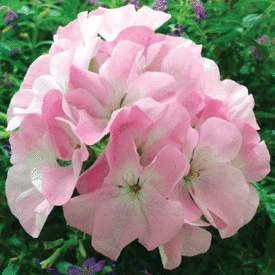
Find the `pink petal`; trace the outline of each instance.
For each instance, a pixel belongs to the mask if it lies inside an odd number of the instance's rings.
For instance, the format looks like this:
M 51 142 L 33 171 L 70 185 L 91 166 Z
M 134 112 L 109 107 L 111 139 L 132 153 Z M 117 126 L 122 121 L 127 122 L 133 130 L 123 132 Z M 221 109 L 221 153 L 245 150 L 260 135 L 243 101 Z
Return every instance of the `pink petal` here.
M 78 180 L 76 188 L 79 193 L 80 194 L 84 194 L 91 193 L 100 188 L 101 187 L 105 177 L 108 175 L 109 171 L 109 167 L 108 162 L 106 156 L 106 151 L 103 151 L 102 153 L 90 168 L 86 170 L 83 174 L 81 174 Z
M 182 180 L 180 180 L 176 185 L 173 190 L 172 195 L 171 193 L 170 199 L 173 200 L 179 201 L 183 206 L 184 210 L 183 214 L 184 218 L 185 221 L 192 222 L 198 220 L 203 214 L 202 210 L 198 207 L 189 194 L 187 185 L 183 184 Z
M 168 145 L 161 150 L 157 155 L 150 165 L 144 168 L 144 172 L 141 174 L 140 181 L 145 182 L 149 180 L 151 185 L 165 198 L 169 198 L 172 191 L 176 183 L 188 172 L 190 167 L 187 158 L 176 148 L 172 146 Z M 166 161 L 169 160 L 169 162 Z
M 111 96 L 109 91 L 110 89 L 108 82 L 101 76 L 93 72 L 81 69 L 73 65 L 72 65 L 70 69 L 70 90 L 75 90 L 79 88 L 85 89 L 87 91 L 94 97 L 98 100 L 101 105 L 105 107 L 106 105 L 110 100 L 110 96 Z M 70 99 L 70 95 L 67 102 L 71 102 L 72 105 L 73 103 Z
M 237 156 L 239 152 L 241 146 L 242 140 L 240 133 L 235 125 L 220 118 L 216 117 L 211 117 L 205 121 L 202 125 L 200 131 L 200 138 L 199 143 L 195 149 L 193 160 L 196 164 L 196 168 L 203 167 L 207 164 L 207 165 L 214 161 L 220 162 L 224 162 L 229 161 Z
M 201 64 L 199 55 L 193 53 L 188 49 L 181 47 L 177 47 L 169 52 L 163 60 L 162 67 L 162 71 L 167 73 L 171 75 L 176 79 L 177 83 L 177 89 L 183 89 L 181 88 L 192 90 L 200 95 L 204 97 L 203 91 L 205 83 L 205 73 L 202 64 Z
M 8 126 L 6 130 L 9 131 L 19 127 L 20 124 L 25 116 L 25 112 L 24 111 L 22 116 L 20 110 L 21 109 L 27 109 L 33 99 L 34 94 L 33 93 L 31 89 L 25 90 L 22 89 L 15 93 L 11 100 L 7 113 Z
M 210 168 L 200 171 L 200 175 L 194 183 L 192 181 L 189 187 L 189 191 L 197 204 L 201 209 L 209 222 L 216 227 L 221 228 L 225 227 L 226 224 L 233 226 L 238 225 L 242 219 L 244 214 L 250 192 L 244 177 L 238 169 L 228 165 L 217 165 L 212 164 Z
M 43 56 L 39 56 L 30 66 L 25 76 L 22 84 L 20 88 L 21 89 L 32 89 L 34 81 L 41 76 L 46 75 L 50 75 L 50 63 L 51 59 L 49 55 L 41 55 Z
M 180 202 L 167 200 L 159 194 L 153 186 L 148 183 L 142 186 L 142 192 L 140 198 L 140 203 L 142 211 L 143 212 L 147 222 L 146 232 L 139 238 L 139 242 L 146 247 L 147 250 L 153 250 L 158 246 L 162 245 L 166 243 L 178 233 L 184 222 L 182 214 L 184 210 Z
M 232 236 L 243 226 L 249 222 L 250 222 L 256 213 L 259 203 L 259 195 L 257 191 L 252 185 L 248 184 L 249 190 L 250 188 L 250 193 L 246 208 L 244 216 L 244 219 L 241 225 L 237 227 L 232 227 L 228 226 L 219 230 L 220 236 L 223 238 L 228 238 Z
M 136 183 L 142 170 L 142 167 L 139 162 L 139 156 L 136 150 L 136 146 L 134 142 L 133 138 L 128 132 L 120 134 L 112 135 L 108 144 L 106 148 L 106 155 L 110 169 L 110 172 L 106 178 L 104 184 L 113 185 L 117 185 L 126 186 L 130 184 Z
M 132 105 L 136 101 L 142 98 L 146 97 L 150 97 L 157 101 L 161 101 L 174 95 L 176 91 L 176 82 L 174 78 L 170 75 L 162 72 L 144 72 L 141 76 L 136 79 L 129 87 L 129 91 L 128 92 L 125 100 L 123 105 Z
M 189 257 L 204 253 L 210 248 L 211 240 L 211 233 L 197 226 L 193 226 L 188 224 L 184 224 L 180 231 L 177 235 L 164 245 L 159 247 L 161 257 L 164 268 L 170 270 L 174 269 L 180 265 L 181 261 L 181 256 L 189 256 Z
M 94 226 L 94 220 L 96 208 L 102 203 L 111 199 L 121 196 L 119 188 L 112 186 L 108 186 L 107 188 L 103 188 L 93 193 L 78 196 L 71 199 L 65 204 L 63 206 L 64 217 L 69 224 L 74 227 L 90 235 L 92 235 L 93 230 Z
M 146 229 L 146 220 L 139 206 L 130 204 L 122 197 L 114 198 L 101 204 L 96 211 L 95 220 L 92 238 L 92 244 L 95 249 L 102 254 L 114 260 L 117 259 L 122 249 L 141 235 L 145 233 Z
M 76 134 L 85 144 L 90 145 L 94 144 L 100 140 L 105 134 L 102 134 L 105 132 L 103 132 L 107 125 L 108 121 L 107 119 L 97 119 L 92 117 L 84 110 L 80 110 L 79 113 L 79 121 L 75 131 Z
M 156 11 L 146 6 L 143 6 L 138 10 L 136 14 L 135 25 L 142 25 L 150 27 L 152 30 L 156 30 L 158 28 L 171 18 L 171 16 L 170 14 L 159 11 Z

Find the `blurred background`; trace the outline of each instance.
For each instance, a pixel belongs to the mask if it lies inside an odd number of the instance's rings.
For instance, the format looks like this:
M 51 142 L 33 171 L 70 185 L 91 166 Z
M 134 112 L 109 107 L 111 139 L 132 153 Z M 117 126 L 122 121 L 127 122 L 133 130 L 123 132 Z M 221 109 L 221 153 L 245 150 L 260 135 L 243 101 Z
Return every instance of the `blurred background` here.
M 195 274 L 270 275 L 275 274 L 275 174 L 274 170 L 275 134 L 275 0 L 235 0 L 183 1 L 175 0 L 157 1 L 83 0 L 29 0 L 0 0 L 0 130 L 0 274 L 7 275 L 67 274 L 68 266 L 77 265 L 83 269 L 83 261 L 96 256 L 97 261 L 106 260 L 104 269 L 94 274 L 120 274 L 124 275 L 147 274 L 155 275 L 164 274 Z M 63 215 L 62 207 L 55 207 L 48 218 L 39 237 L 35 240 L 26 233 L 8 207 L 5 192 L 5 182 L 8 170 L 11 166 L 9 154 L 9 132 L 4 131 L 7 125 L 6 114 L 12 96 L 18 91 L 28 67 L 39 56 L 47 53 L 53 41 L 53 36 L 59 25 L 63 26 L 74 20 L 81 11 L 90 11 L 100 7 L 115 8 L 130 4 L 135 4 L 136 10 L 145 5 L 157 10 L 161 10 L 171 14 L 172 18 L 156 31 L 165 34 L 186 37 L 203 46 L 202 56 L 212 59 L 218 64 L 222 79 L 231 79 L 246 86 L 255 99 L 254 111 L 259 125 L 261 138 L 265 140 L 271 156 L 271 173 L 259 183 L 251 183 L 256 187 L 261 200 L 257 213 L 251 222 L 239 230 L 237 234 L 230 238 L 222 240 L 215 228 L 207 228 L 213 235 L 211 247 L 207 253 L 193 257 L 182 257 L 181 265 L 176 269 L 169 271 L 163 269 L 158 249 L 149 252 L 136 241 L 124 248 L 116 263 L 97 252 L 91 247 L 91 237 L 84 234 L 67 225 Z M 46 260 L 50 268 L 42 269 L 39 263 Z

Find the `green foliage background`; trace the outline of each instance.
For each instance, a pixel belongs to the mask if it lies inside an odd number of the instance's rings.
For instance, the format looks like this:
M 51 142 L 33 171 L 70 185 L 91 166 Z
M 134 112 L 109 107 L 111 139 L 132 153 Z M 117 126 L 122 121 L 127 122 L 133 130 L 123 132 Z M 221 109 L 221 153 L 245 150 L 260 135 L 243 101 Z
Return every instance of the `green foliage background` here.
M 265 34 L 268 39 L 274 39 L 275 27 L 275 0 L 218 0 L 202 1 L 206 11 L 206 18 L 199 23 L 194 21 L 194 8 L 189 5 L 191 1 L 169 0 L 167 12 L 173 17 L 156 31 L 166 34 L 171 33 L 177 22 L 186 29 L 181 35 L 203 45 L 202 55 L 215 61 L 219 66 L 222 79 L 230 78 L 246 86 L 255 99 L 255 113 L 261 129 L 259 133 L 270 151 L 272 169 L 269 175 L 259 183 L 252 183 L 258 190 L 261 201 L 256 216 L 233 237 L 222 240 L 214 228 L 209 229 L 213 236 L 211 247 L 207 253 L 193 257 L 182 257 L 182 264 L 176 269 L 171 271 L 163 270 L 158 249 L 149 252 L 136 241 L 124 248 L 113 270 L 121 274 L 141 274 L 140 270 L 147 270 L 151 275 L 168 274 L 226 274 L 231 275 L 252 274 L 275 274 L 275 174 L 274 170 L 275 138 L 275 46 L 265 42 L 254 42 Z M 10 165 L 9 156 L 2 146 L 8 143 L 9 133 L 5 133 L 6 123 L 5 114 L 12 96 L 18 91 L 28 67 L 39 56 L 47 53 L 53 40 L 53 34 L 59 25 L 65 25 L 76 18 L 78 13 L 86 10 L 90 11 L 98 7 L 85 0 L 45 0 L 40 2 L 23 0 L 0 1 L 0 6 L 6 5 L 19 15 L 11 22 L 19 25 L 14 28 L 4 23 L 8 9 L 0 9 L 0 77 L 6 72 L 6 77 L 0 87 L 0 196 L 0 271 L 4 275 L 20 274 L 25 275 L 50 274 L 46 270 L 34 264 L 35 258 L 46 260 L 47 265 L 58 269 L 61 274 L 66 274 L 66 268 L 73 263 L 81 267 L 84 260 L 95 256 L 97 260 L 106 259 L 109 266 L 113 262 L 92 249 L 90 237 L 66 225 L 61 207 L 55 207 L 48 219 L 39 237 L 35 240 L 25 232 L 18 221 L 10 212 L 5 195 L 5 182 Z M 108 8 L 114 8 L 126 5 L 129 1 L 122 3 L 118 0 L 103 1 Z M 154 2 L 149 0 L 140 0 L 140 6 L 146 5 L 154 8 Z M 258 49 L 260 63 L 252 54 L 252 45 Z M 108 274 L 113 268 L 109 267 L 96 274 Z M 21 48 L 14 54 L 9 52 L 17 47 Z M 75 246 L 74 250 L 70 249 L 71 245 Z M 94 151 L 102 149 L 99 147 Z

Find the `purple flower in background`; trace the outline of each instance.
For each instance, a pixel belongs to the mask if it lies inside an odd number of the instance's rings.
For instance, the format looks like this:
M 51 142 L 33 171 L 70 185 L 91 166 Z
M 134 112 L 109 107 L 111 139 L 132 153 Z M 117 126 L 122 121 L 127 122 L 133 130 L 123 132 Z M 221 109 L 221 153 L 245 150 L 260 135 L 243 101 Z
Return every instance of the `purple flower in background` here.
M 137 0 L 132 0 L 127 4 L 134 4 L 136 9 L 140 8 L 139 1 Z
M 11 156 L 11 146 L 7 144 L 4 144 L 3 149 L 7 151 L 8 151 L 8 154 L 10 158 Z M 38 259 L 37 258 L 37 260 L 38 260 Z M 41 262 L 42 262 L 42 261 L 41 260 Z
M 17 23 L 15 23 L 12 25 L 12 29 L 13 28 L 17 27 Z
M 44 261 L 38 259 L 37 257 L 35 260 L 35 264 L 38 265 Z
M 89 4 L 96 5 L 106 8 L 106 7 L 101 1 L 93 0 L 88 1 L 91 3 Z
M 206 15 L 205 17 L 205 10 L 203 6 L 203 5 L 200 0 L 196 0 L 192 2 L 191 1 L 190 6 L 195 7 L 194 13 L 199 16 L 198 18 L 194 18 L 195 21 L 200 23 L 201 21 L 201 20 L 205 19 Z
M 13 83 L 14 82 L 10 81 L 8 83 L 9 86 L 13 85 Z
M 70 250 L 74 250 L 75 248 L 75 246 L 73 244 L 70 249 Z
M 57 269 L 50 267 L 47 267 L 45 268 L 46 270 L 47 271 L 51 273 L 51 275 L 59 275 L 59 271 Z
M 263 35 L 262 37 L 255 40 L 258 44 L 260 41 L 266 42 L 272 45 L 274 44 L 274 41 L 269 39 L 266 39 L 266 36 L 268 35 Z
M 10 9 L 7 15 L 6 14 L 5 20 L 13 20 L 15 17 L 18 18 L 18 14 L 14 12 L 11 10 Z
M 22 48 L 18 47 L 10 51 L 9 52 L 9 53 L 13 53 L 13 54 L 17 52 L 17 51 L 21 49 Z
M 147 270 L 143 270 L 139 272 L 145 274 L 147 275 L 150 275 L 148 271 Z
M 161 11 L 165 11 L 167 8 L 168 0 L 155 0 L 155 10 Z
M 97 263 L 96 264 L 96 259 L 97 258 L 93 257 L 89 259 L 88 259 L 83 263 L 84 267 L 90 271 L 89 275 L 91 275 L 97 272 L 102 271 L 106 263 L 106 261 L 104 260 L 102 260 Z M 75 265 L 73 265 L 69 267 L 68 266 L 67 273 L 70 275 L 82 275 L 83 269 Z
M 177 30 L 175 30 L 171 33 L 168 35 L 171 36 L 173 35 L 180 36 L 180 34 L 184 32 L 184 28 L 181 26 L 183 25 L 175 24 L 175 29 Z

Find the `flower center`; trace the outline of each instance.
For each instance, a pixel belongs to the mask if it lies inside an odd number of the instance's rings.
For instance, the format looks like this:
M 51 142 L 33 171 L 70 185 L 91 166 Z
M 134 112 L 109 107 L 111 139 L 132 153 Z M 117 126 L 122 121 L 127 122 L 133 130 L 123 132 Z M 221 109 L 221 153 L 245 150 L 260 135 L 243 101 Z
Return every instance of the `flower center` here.
M 191 167 L 188 173 L 188 175 L 183 178 L 186 183 L 189 183 L 193 180 L 199 177 L 200 177 L 200 173 L 198 171 L 194 171 Z
M 141 191 L 141 186 L 139 184 L 139 179 L 136 181 L 138 182 L 129 186 L 129 190 L 132 196 L 136 198 L 138 196 L 140 189 Z

